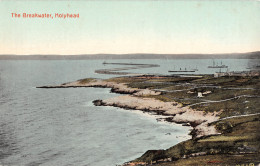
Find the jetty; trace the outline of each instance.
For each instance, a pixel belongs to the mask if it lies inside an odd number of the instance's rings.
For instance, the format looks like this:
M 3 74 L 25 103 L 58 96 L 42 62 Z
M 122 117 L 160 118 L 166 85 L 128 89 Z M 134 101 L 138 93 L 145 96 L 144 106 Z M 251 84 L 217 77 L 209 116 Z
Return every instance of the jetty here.
M 106 65 L 108 64 L 113 65 L 128 65 L 141 66 L 148 66 L 146 65 L 154 67 L 159 67 L 159 65 L 155 64 L 145 64 L 131 63 L 112 63 L 114 62 L 110 63 L 105 61 L 102 63 Z
M 114 68 L 108 69 L 103 69 L 95 70 L 95 73 L 101 74 L 105 74 L 120 75 L 127 75 L 132 74 L 134 73 L 126 72 L 121 72 L 122 70 L 126 71 L 124 70 L 138 69 L 143 68 L 160 67 L 160 65 L 154 64 L 145 64 L 129 63 L 109 63 L 104 61 L 103 64 L 106 65 L 118 65 L 129 66 L 127 67 Z

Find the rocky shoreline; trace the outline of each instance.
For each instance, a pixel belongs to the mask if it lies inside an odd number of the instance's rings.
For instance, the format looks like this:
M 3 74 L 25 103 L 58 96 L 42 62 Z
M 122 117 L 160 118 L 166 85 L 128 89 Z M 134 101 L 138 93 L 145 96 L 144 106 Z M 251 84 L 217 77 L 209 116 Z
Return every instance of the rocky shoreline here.
M 158 121 L 164 120 L 173 123 L 178 123 L 183 125 L 192 127 L 190 134 L 192 138 L 164 150 L 149 150 L 140 157 L 132 161 L 126 163 L 123 165 L 147 165 L 151 164 L 168 166 L 183 165 L 193 165 L 222 164 L 226 165 L 245 164 L 245 159 L 249 162 L 260 163 L 259 157 L 260 153 L 259 146 L 260 135 L 258 130 L 260 126 L 259 103 L 259 77 L 226 77 L 216 78 L 211 75 L 193 76 L 195 75 L 185 77 L 173 75 L 169 76 L 155 75 L 141 75 L 137 76 L 133 76 L 117 77 L 104 80 L 89 78 L 54 86 L 44 86 L 36 88 L 76 88 L 85 87 L 110 88 L 112 93 L 119 93 L 123 95 L 103 100 L 98 99 L 92 102 L 97 106 L 110 106 L 142 111 L 157 115 L 161 115 Z
M 179 123 L 193 127 L 191 134 L 194 138 L 210 135 L 215 135 L 219 134 L 213 125 L 209 125 L 213 122 L 218 120 L 219 118 L 218 116 L 220 112 L 208 113 L 203 112 L 194 110 L 188 107 L 189 106 L 184 107 L 180 104 L 176 102 L 165 102 L 146 96 L 154 96 L 159 95 L 162 93 L 152 90 L 148 89 L 144 89 L 132 88 L 123 83 L 119 83 L 96 79 L 90 79 L 88 80 L 79 80 L 77 81 L 54 86 L 42 86 L 36 88 L 71 88 L 88 87 L 111 88 L 111 92 L 115 93 L 126 94 L 121 96 L 116 97 L 104 100 L 97 100 L 93 101 L 94 105 L 99 106 L 109 106 L 118 107 L 126 109 L 131 109 L 143 111 L 165 116 L 164 120 L 170 122 Z

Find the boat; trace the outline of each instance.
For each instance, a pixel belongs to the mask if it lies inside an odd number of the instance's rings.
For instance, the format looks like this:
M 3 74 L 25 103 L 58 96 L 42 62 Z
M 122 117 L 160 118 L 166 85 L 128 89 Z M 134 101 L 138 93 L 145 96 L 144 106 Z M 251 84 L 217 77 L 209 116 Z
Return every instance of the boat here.
M 218 65 L 216 65 L 214 59 L 213 61 L 213 65 L 212 66 L 208 66 L 208 68 L 228 68 L 228 66 L 222 64 L 222 60 L 221 63 L 221 65 L 216 64 Z
M 185 67 L 185 70 L 182 70 L 180 67 L 180 70 L 170 70 L 167 72 L 195 72 L 197 70 L 187 70 Z
M 173 70 L 169 70 L 168 72 L 195 72 L 195 70 L 185 70 L 187 71 L 183 70 L 175 70 L 177 71 Z

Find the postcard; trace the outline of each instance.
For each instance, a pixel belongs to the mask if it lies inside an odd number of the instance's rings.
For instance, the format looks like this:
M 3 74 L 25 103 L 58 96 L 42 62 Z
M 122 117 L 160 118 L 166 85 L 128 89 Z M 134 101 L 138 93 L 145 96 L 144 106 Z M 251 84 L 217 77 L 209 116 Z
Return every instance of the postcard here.
M 260 162 L 260 76 L 260 0 L 254 0 L 127 0 L 81 0 L 77 1 L 63 0 L 0 0 L 0 166 L 143 166 L 147 165 L 168 166 L 258 166 Z

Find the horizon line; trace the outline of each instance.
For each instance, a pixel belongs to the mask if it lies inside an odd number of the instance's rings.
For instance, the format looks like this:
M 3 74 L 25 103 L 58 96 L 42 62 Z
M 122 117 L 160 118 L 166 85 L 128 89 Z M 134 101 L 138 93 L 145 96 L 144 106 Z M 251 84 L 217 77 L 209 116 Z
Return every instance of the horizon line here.
M 0 56 L 75 56 L 94 55 L 138 55 L 136 54 L 145 55 L 177 55 L 215 55 L 232 54 L 242 54 L 255 53 L 260 52 L 260 50 L 258 51 L 245 52 L 241 52 L 223 53 L 121 53 L 123 54 L 117 53 L 103 53 L 87 54 L 89 53 L 83 54 L 0 54 Z

